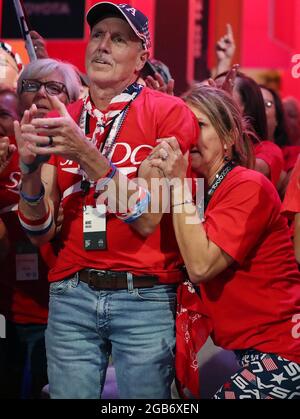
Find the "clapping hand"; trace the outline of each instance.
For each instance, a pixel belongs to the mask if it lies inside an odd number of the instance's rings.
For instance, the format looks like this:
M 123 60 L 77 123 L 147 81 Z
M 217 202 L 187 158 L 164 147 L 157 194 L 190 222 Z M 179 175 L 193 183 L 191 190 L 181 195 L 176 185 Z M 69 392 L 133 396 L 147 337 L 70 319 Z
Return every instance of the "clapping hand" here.
M 12 144 L 10 144 L 9 139 L 8 137 L 0 137 L 0 174 L 4 171 L 9 164 L 13 155 L 13 154 L 16 150 L 16 146 Z

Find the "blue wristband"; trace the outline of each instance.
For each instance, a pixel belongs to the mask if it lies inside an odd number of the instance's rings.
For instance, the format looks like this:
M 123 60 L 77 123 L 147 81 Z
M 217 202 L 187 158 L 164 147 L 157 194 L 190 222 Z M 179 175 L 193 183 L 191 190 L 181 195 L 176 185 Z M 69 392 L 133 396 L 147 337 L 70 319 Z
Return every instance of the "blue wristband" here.
M 39 168 L 40 164 L 44 163 L 48 161 L 50 157 L 50 155 L 38 155 L 34 160 L 32 163 L 28 164 L 24 163 L 21 159 L 19 163 L 19 164 L 22 174 L 30 174 L 34 172 Z
M 133 212 L 130 216 L 130 217 L 123 220 L 126 224 L 131 224 L 143 215 L 147 209 L 148 206 L 151 201 L 151 196 L 149 191 L 148 190 L 146 196 L 143 200 L 136 204 Z
M 22 185 L 21 183 L 20 191 L 20 195 L 23 201 L 27 203 L 28 205 L 35 206 L 39 204 L 44 197 L 45 193 L 45 189 L 43 183 L 39 194 L 35 196 L 30 196 L 21 191 Z
M 96 184 L 95 191 L 98 192 L 103 191 L 104 187 L 110 182 L 115 175 L 118 169 L 117 168 L 114 164 L 110 163 L 110 168 L 111 168 L 109 172 L 104 178 L 100 178 L 97 182 Z

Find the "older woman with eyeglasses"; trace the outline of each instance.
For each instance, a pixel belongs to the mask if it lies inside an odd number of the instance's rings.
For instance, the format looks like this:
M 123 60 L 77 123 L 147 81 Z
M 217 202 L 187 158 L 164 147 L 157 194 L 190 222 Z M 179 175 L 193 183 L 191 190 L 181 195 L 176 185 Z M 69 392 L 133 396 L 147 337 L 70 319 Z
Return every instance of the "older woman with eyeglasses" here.
M 76 100 L 79 96 L 81 86 L 79 78 L 75 70 L 72 65 L 52 59 L 41 59 L 32 62 L 25 67 L 18 80 L 17 91 L 20 97 L 21 105 L 23 111 L 30 108 L 33 103 L 37 106 L 37 112 L 35 116 L 38 118 L 43 117 L 52 110 L 52 106 L 48 96 L 56 96 L 66 105 Z
M 0 314 L 4 315 L 6 319 L 7 339 L 0 339 L 0 398 L 40 398 L 42 387 L 48 382 L 47 373 L 44 333 L 47 325 L 49 292 L 47 277 L 48 270 L 55 260 L 52 244 L 47 244 L 38 249 L 32 246 L 20 226 L 17 214 L 21 173 L 20 173 L 18 152 L 15 148 L 15 141 L 13 137 L 9 137 L 13 131 L 13 120 L 22 117 L 18 113 L 18 101 L 16 100 L 10 104 L 15 109 L 9 109 L 12 118 L 5 117 L 6 124 L 1 123 L 0 136 L 7 136 L 0 138 L 0 157 L 7 155 L 7 162 L 0 160 L 0 257 L 7 249 L 7 241 L 11 244 L 9 252 L 6 256 L 5 264 L 1 265 L 0 286 Z M 44 117 L 52 108 L 49 98 L 55 96 L 66 105 L 78 98 L 80 87 L 79 79 L 74 69 L 71 65 L 51 59 L 40 59 L 27 65 L 18 80 L 18 90 L 21 106 L 23 112 L 34 104 L 37 108 L 36 116 Z M 0 95 L 0 107 L 7 113 L 8 105 L 4 95 Z M 24 372 L 26 368 L 30 384 L 22 388 L 24 381 Z

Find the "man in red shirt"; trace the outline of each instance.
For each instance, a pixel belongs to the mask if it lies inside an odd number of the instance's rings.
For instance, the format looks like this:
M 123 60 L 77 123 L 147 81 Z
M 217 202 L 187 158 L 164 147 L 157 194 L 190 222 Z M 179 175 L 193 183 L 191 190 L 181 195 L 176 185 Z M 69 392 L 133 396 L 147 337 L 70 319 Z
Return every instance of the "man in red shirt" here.
M 197 138 L 198 127 L 192 114 L 181 100 L 143 87 L 135 82 L 149 55 L 150 40 L 147 18 L 140 11 L 126 4 L 119 5 L 103 2 L 92 7 L 86 17 L 92 30 L 86 53 L 86 68 L 91 83 L 88 97 L 66 108 L 57 100 L 51 99 L 59 112 L 51 118 L 31 120 L 34 109 L 25 115 L 21 130 L 19 124 L 15 126 L 22 163 L 23 173 L 20 207 L 20 221 L 34 243 L 40 244 L 52 239 L 55 229 L 54 220 L 58 202 L 62 199 L 64 218 L 61 234 L 62 244 L 57 263 L 50 273 L 50 310 L 46 339 L 50 395 L 54 398 L 100 398 L 103 386 L 110 353 L 115 365 L 120 398 L 170 398 L 170 384 L 174 377 L 174 325 L 176 286 L 183 278 L 180 259 L 170 217 L 163 214 L 158 197 L 149 192 L 151 179 L 160 177 L 160 171 L 151 168 L 146 158 L 155 145 L 157 138 L 175 135 L 184 153 Z M 52 154 L 50 161 L 41 168 L 37 157 Z M 158 204 L 159 211 L 147 211 L 154 204 Z

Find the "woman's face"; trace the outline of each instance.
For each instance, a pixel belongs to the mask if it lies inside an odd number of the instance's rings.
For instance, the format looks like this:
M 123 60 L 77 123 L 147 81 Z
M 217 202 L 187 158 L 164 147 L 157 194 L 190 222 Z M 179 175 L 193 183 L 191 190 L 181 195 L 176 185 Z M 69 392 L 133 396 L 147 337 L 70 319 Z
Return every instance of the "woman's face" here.
M 276 111 L 275 106 L 274 99 L 272 94 L 269 90 L 262 88 L 261 89 L 261 90 L 264 100 L 266 112 L 267 119 L 268 135 L 268 140 L 274 140 L 274 136 L 277 125 Z
M 194 106 L 190 104 L 187 104 L 196 117 L 199 123 L 200 129 L 200 133 L 197 144 L 191 151 L 191 160 L 192 168 L 197 174 L 202 174 L 206 177 L 210 175 L 211 173 L 216 172 L 224 165 L 224 146 L 208 117 L 204 113 Z
M 18 101 L 15 95 L 6 91 L 5 93 L 0 94 L 0 137 L 6 136 L 10 136 L 14 134 L 14 129 L 13 124 L 14 120 L 19 120 L 20 116 L 18 110 Z
M 43 84 L 38 91 L 34 92 L 22 91 L 20 97 L 21 107 L 23 112 L 31 107 L 32 103 L 36 105 L 38 110 L 36 117 L 41 118 L 45 117 L 47 113 L 52 110 L 52 106 L 49 100 L 49 95 L 46 90 Z M 64 81 L 62 76 L 59 72 L 55 71 L 49 75 L 43 78 L 33 79 L 44 83 L 47 82 L 58 82 L 64 84 Z M 67 93 L 63 91 L 56 95 L 65 105 L 69 103 L 69 99 Z

